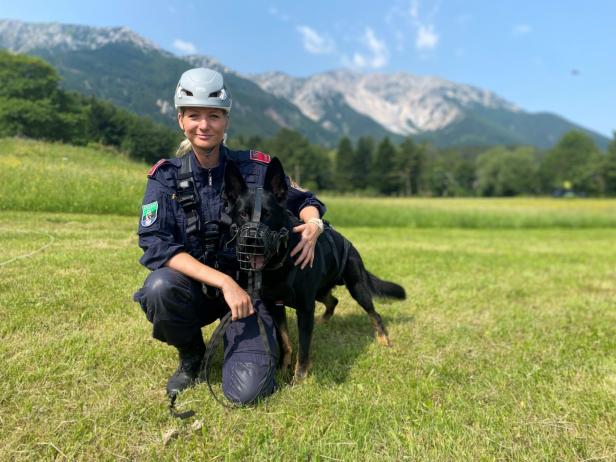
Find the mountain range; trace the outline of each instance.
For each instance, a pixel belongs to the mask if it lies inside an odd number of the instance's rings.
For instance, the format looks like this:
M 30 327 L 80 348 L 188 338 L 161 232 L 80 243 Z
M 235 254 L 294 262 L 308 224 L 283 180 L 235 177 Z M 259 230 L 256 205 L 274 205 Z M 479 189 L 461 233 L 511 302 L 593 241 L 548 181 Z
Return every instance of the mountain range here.
M 231 136 L 237 135 L 271 137 L 282 127 L 298 130 L 312 142 L 334 146 L 343 135 L 355 140 L 361 136 L 371 136 L 378 139 L 388 136 L 396 142 L 409 135 L 418 140 L 426 140 L 439 147 L 502 144 L 509 145 L 528 144 L 549 149 L 567 130 L 578 129 L 587 133 L 604 149 L 609 140 L 600 134 L 579 126 L 555 114 L 527 112 L 490 91 L 433 77 L 412 75 L 407 73 L 384 74 L 380 73 L 363 74 L 347 70 L 335 70 L 300 79 L 280 72 L 251 75 L 243 75 L 228 68 L 211 57 L 199 55 L 178 57 L 124 27 L 104 28 L 53 23 L 29 23 L 12 20 L 0 20 L 0 48 L 42 57 L 59 70 L 64 88 L 109 100 L 136 113 L 149 116 L 160 123 L 176 128 L 172 94 L 180 74 L 190 67 L 203 66 L 215 68 L 222 72 L 233 98 Z

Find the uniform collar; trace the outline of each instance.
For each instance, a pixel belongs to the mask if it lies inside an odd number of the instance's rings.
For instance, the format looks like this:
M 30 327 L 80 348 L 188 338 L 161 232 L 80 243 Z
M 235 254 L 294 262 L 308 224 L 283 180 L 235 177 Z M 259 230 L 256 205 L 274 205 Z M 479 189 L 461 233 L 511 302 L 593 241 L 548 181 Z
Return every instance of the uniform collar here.
M 209 169 L 201 167 L 193 150 L 189 153 L 193 167 L 194 175 L 198 180 L 199 182 L 208 183 L 208 177 L 211 175 L 213 182 L 217 184 L 221 182 L 224 175 L 224 169 L 227 156 L 226 152 L 227 148 L 221 144 L 218 165 Z

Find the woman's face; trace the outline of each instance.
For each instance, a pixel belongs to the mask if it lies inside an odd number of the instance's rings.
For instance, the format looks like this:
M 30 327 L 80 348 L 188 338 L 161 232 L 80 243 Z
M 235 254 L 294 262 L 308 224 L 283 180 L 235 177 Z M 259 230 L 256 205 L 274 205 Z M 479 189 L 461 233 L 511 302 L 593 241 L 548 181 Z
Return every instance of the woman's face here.
M 228 116 L 223 110 L 215 108 L 188 107 L 178 114 L 178 121 L 179 125 L 195 150 L 201 150 L 208 151 L 222 143 L 228 124 Z

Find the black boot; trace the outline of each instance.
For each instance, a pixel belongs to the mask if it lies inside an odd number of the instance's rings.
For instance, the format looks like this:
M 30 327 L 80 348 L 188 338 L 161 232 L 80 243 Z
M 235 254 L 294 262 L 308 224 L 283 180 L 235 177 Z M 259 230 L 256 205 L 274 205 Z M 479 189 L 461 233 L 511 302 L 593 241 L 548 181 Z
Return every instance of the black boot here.
M 167 386 L 167 393 L 169 397 L 174 397 L 180 392 L 194 385 L 200 370 L 201 365 L 206 348 L 200 331 L 187 343 L 176 347 L 179 353 L 179 367 L 172 376 L 168 379 Z

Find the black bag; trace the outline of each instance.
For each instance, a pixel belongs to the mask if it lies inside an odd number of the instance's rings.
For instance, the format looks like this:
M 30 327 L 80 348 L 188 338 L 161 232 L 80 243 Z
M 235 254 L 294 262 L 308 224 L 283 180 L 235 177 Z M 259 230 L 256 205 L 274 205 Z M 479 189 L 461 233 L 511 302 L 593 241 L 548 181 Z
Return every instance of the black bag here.
M 276 388 L 275 377 L 275 371 L 278 360 L 278 347 L 274 322 L 261 300 L 256 300 L 254 304 L 255 314 L 229 323 L 224 334 L 224 358 L 222 374 L 222 384 L 223 392 L 228 399 L 237 404 L 249 404 L 274 392 Z

